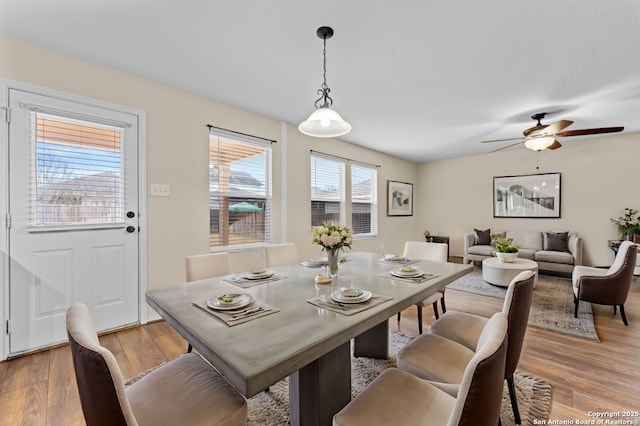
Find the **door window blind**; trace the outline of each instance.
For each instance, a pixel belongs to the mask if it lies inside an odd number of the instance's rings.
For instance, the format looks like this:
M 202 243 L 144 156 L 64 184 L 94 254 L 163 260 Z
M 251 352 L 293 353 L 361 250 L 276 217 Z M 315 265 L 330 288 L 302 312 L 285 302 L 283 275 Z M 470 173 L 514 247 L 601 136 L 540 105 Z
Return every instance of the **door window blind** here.
M 31 112 L 33 157 L 32 166 L 33 170 L 31 183 L 32 203 L 30 222 L 33 227 L 123 222 L 123 189 L 121 180 L 123 159 L 121 147 L 124 129 L 119 127 L 83 120 L 75 119 L 35 111 Z

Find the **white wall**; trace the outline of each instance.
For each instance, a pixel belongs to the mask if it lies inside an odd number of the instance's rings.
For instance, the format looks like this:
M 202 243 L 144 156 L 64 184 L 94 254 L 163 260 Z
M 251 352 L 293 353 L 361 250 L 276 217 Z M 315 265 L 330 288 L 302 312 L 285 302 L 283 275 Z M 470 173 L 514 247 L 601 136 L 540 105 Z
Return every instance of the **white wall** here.
M 300 134 L 295 126 L 285 125 L 278 121 L 92 63 L 23 42 L 0 36 L 0 77 L 104 101 L 144 110 L 147 118 L 147 186 L 156 183 L 170 184 L 170 197 L 147 197 L 148 239 L 148 288 L 152 289 L 183 282 L 185 278 L 184 259 L 188 255 L 208 252 L 208 124 L 279 141 L 273 147 L 274 242 L 280 242 L 283 234 L 298 245 L 301 258 L 316 257 L 320 254 L 319 247 L 310 245 L 310 149 L 381 165 L 379 169 L 379 237 L 355 241 L 353 250 L 400 251 L 405 239 L 422 238 L 421 231 L 416 232 L 417 215 L 409 217 L 386 217 L 386 179 L 416 182 L 418 165 L 335 139 L 317 139 Z M 286 199 L 286 221 L 281 207 Z M 285 198 L 281 192 L 284 183 L 288 190 Z M 283 152 L 283 145 L 288 146 L 287 152 Z
M 418 178 L 421 194 L 416 200 L 420 214 L 419 225 L 423 230 L 451 236 L 451 255 L 463 255 L 463 235 L 474 228 L 504 230 L 538 230 L 575 231 L 584 238 L 584 264 L 599 266 L 610 265 L 614 256 L 607 244 L 607 240 L 617 238 L 616 228 L 608 219 L 621 216 L 625 207 L 640 209 L 640 133 L 634 133 L 586 139 L 566 138 L 562 140 L 563 147 L 553 151 L 545 151 L 540 154 L 540 169 L 536 170 L 536 153 L 523 148 L 502 152 L 427 163 L 419 166 Z M 493 218 L 493 177 L 541 173 L 561 172 L 561 219 Z

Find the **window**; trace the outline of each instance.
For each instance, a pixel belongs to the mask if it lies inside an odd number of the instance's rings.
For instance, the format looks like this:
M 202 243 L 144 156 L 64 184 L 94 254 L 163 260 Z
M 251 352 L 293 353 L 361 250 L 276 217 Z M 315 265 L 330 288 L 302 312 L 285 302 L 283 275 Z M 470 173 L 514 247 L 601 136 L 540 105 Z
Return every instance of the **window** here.
M 351 225 L 353 234 L 375 234 L 377 231 L 377 217 L 376 213 L 377 209 L 377 171 L 375 167 L 357 164 L 351 164 L 351 186 L 352 214 Z
M 373 234 L 377 233 L 377 168 L 373 166 L 353 162 L 349 160 L 313 153 L 311 157 L 311 224 L 314 226 L 329 222 L 350 226 L 354 235 Z M 349 210 L 351 213 L 350 218 L 346 217 Z M 350 189 L 349 194 L 346 194 L 346 188 Z
M 38 227 L 70 225 L 117 223 L 124 221 L 123 206 L 123 190 L 121 182 L 121 169 L 123 162 L 121 144 L 124 128 L 82 120 L 73 119 L 34 111 L 30 113 L 34 131 L 32 134 L 34 166 L 33 205 L 30 220 L 31 226 Z
M 215 247 L 262 245 L 271 242 L 271 144 L 262 139 L 215 128 L 210 131 L 209 187 L 210 235 L 210 246 Z

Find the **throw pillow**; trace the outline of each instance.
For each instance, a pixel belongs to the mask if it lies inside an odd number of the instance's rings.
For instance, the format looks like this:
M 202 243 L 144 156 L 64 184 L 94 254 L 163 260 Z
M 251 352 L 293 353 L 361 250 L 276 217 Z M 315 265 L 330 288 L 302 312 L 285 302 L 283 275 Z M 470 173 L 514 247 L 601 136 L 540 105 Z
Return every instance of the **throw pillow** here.
M 550 251 L 569 252 L 568 245 L 568 232 L 546 232 L 546 243 L 544 248 L 546 251 Z
M 491 242 L 490 229 L 484 230 L 485 231 L 479 230 L 474 228 L 475 238 L 475 245 L 490 245 Z

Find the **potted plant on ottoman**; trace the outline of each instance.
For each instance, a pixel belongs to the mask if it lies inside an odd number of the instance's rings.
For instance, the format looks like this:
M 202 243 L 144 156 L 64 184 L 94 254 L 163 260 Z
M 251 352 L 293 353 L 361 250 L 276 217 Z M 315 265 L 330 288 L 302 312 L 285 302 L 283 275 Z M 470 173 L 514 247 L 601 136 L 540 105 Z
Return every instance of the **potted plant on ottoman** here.
M 519 246 L 513 244 L 513 238 L 507 238 L 499 234 L 492 234 L 491 236 L 495 245 L 495 249 L 496 255 L 500 260 L 500 261 L 509 263 L 513 262 L 517 259 L 519 248 Z

